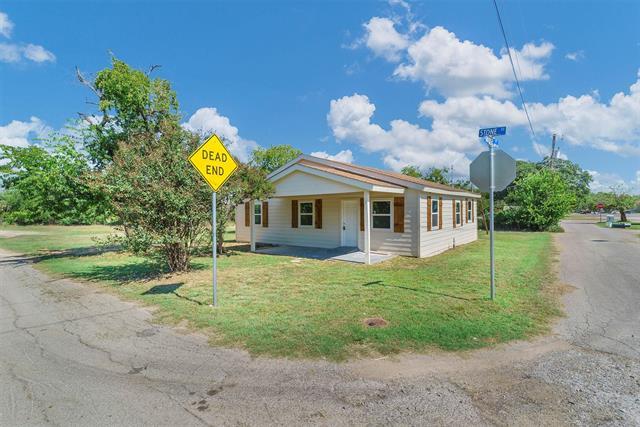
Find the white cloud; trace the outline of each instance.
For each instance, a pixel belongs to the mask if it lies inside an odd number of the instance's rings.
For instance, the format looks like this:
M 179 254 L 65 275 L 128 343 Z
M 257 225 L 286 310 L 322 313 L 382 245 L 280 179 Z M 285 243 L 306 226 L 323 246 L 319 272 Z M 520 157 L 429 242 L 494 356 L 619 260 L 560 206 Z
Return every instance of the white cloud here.
M 407 36 L 401 34 L 396 30 L 394 22 L 388 18 L 374 17 L 364 24 L 366 33 L 364 40 L 364 44 L 377 56 L 383 57 L 389 61 L 395 62 L 401 60 L 400 52 L 408 47 L 409 43 Z
M 561 134 L 564 142 L 576 146 L 587 146 L 595 149 L 617 153 L 623 155 L 640 155 L 640 73 L 637 81 L 631 85 L 628 93 L 620 92 L 616 94 L 607 102 L 600 102 L 597 94 L 590 94 L 577 97 L 567 96 L 548 104 L 534 103 L 527 104 L 536 130 L 540 135 Z M 424 101 L 419 108 L 421 115 L 433 119 L 432 132 L 439 132 L 441 141 L 460 150 L 467 150 L 474 144 L 477 127 L 501 123 L 511 128 L 517 127 L 524 128 L 529 127 L 522 109 L 509 100 L 502 101 L 486 96 L 484 97 L 452 97 L 441 103 L 431 100 Z M 542 156 L 548 154 L 548 147 L 541 145 L 536 146 L 534 141 L 534 150 Z
M 327 119 L 335 137 L 339 140 L 354 142 L 368 152 L 377 152 L 382 154 L 385 164 L 396 171 L 409 164 L 424 167 L 436 166 L 441 167 L 452 167 L 458 175 L 467 175 L 469 160 L 461 150 L 448 142 L 452 139 L 440 140 L 440 132 L 428 130 L 403 120 L 392 120 L 388 131 L 379 125 L 371 122 L 375 107 L 365 95 L 356 94 L 331 101 Z
M 8 43 L 0 43 L 0 62 L 11 63 L 19 62 L 22 57 L 22 51 L 17 45 Z
M 529 104 L 528 107 L 535 125 L 548 133 L 556 132 L 561 133 L 565 141 L 573 145 L 584 146 L 625 155 L 640 155 L 640 71 L 637 81 L 630 86 L 628 93 L 621 92 L 614 94 L 608 102 L 600 102 L 596 95 L 568 96 L 559 99 L 557 103 L 544 104 L 538 103 Z
M 477 137 L 477 128 L 497 124 L 506 125 L 509 129 L 518 128 L 526 129 L 528 124 L 523 110 L 510 100 L 498 100 L 489 96 L 451 97 L 442 102 L 431 100 L 423 101 L 419 107 L 419 114 L 432 122 L 430 128 L 424 128 L 403 120 L 392 120 L 387 129 L 371 121 L 376 108 L 365 95 L 356 94 L 331 101 L 327 121 L 336 139 L 356 143 L 366 151 L 380 153 L 388 166 L 396 170 L 408 164 L 426 167 L 448 167 L 452 165 L 457 174 L 466 176 L 469 160 L 483 148 Z M 607 102 L 601 102 L 592 94 L 577 97 L 567 96 L 548 104 L 534 103 L 528 105 L 538 135 L 562 134 L 563 142 L 576 146 L 583 146 L 624 155 L 640 155 L 640 73 L 637 81 L 631 85 L 628 93 L 622 92 L 616 94 Z M 542 157 L 549 154 L 550 146 L 533 141 L 533 150 Z M 568 158 L 563 153 L 560 158 Z
M 625 191 L 632 194 L 640 194 L 640 170 L 636 171 L 634 179 L 626 181 L 617 173 L 611 173 L 601 172 L 592 170 L 587 171 L 590 173 L 593 179 L 590 185 L 591 190 L 595 192 L 610 192 L 612 187 L 620 187 Z
M 511 97 L 514 79 L 507 52 L 504 51 L 497 55 L 488 47 L 465 40 L 460 40 L 455 34 L 438 25 L 429 31 L 419 39 L 409 45 L 407 52 L 409 61 L 398 66 L 394 72 L 396 76 L 422 82 L 447 97 L 454 96 L 491 95 L 500 98 Z M 532 43 L 525 44 L 520 50 L 512 49 L 512 54 L 518 56 L 519 68 L 520 81 L 549 79 L 544 68 L 545 60 L 549 58 L 554 48 L 553 44 L 545 41 L 537 45 Z
M 585 55 L 583 50 L 573 52 L 569 52 L 565 55 L 565 59 L 567 59 L 571 61 L 577 62 L 583 59 L 584 59 Z
M 46 49 L 42 46 L 29 43 L 25 45 L 24 43 L 0 43 L 0 62 L 11 63 L 16 63 L 24 59 L 39 63 L 44 62 L 53 62 L 56 58 L 54 54 Z M 10 38 L 14 27 L 14 25 L 6 13 L 0 12 L 0 34 L 6 38 Z
M 353 155 L 352 151 L 347 149 L 348 150 L 342 150 L 337 153 L 333 155 L 328 154 L 327 152 L 323 151 L 311 152 L 311 156 L 347 163 L 353 163 Z
M 426 100 L 419 105 L 419 114 L 432 123 L 425 128 L 403 120 L 391 120 L 388 126 L 371 121 L 376 107 L 366 96 L 356 94 L 333 100 L 327 118 L 336 139 L 353 142 L 370 152 L 379 152 L 388 166 L 397 169 L 407 164 L 422 166 L 453 166 L 456 173 L 465 174 L 469 159 L 483 148 L 476 135 L 479 127 L 501 124 L 513 128 L 528 129 L 528 123 L 522 107 L 510 99 L 514 94 L 514 79 L 507 52 L 503 49 L 498 53 L 487 46 L 459 38 L 452 32 L 440 26 L 429 29 L 414 20 L 408 4 L 400 0 L 392 2 L 406 9 L 405 17 L 374 17 L 365 24 L 365 34 L 359 43 L 366 46 L 375 54 L 397 64 L 393 76 L 419 82 L 443 95 L 444 101 Z M 545 141 L 553 132 L 562 135 L 564 143 L 627 155 L 640 155 L 640 70 L 637 81 L 631 85 L 628 92 L 619 92 L 607 100 L 601 100 L 597 89 L 581 96 L 568 95 L 548 104 L 530 102 L 527 106 L 536 132 L 541 141 Z M 512 49 L 521 82 L 549 79 L 545 67 L 555 47 L 551 42 L 525 43 L 520 49 Z M 542 157 L 550 152 L 548 146 L 533 140 L 532 149 Z M 585 57 L 583 50 L 567 54 L 567 59 L 578 60 Z
M 13 30 L 14 25 L 12 21 L 11 21 L 6 13 L 2 12 L 0 12 L 0 34 L 6 38 L 10 38 Z
M 215 133 L 224 140 L 226 146 L 232 154 L 236 156 L 240 161 L 244 162 L 248 161 L 250 154 L 259 145 L 254 141 L 241 138 L 237 127 L 231 125 L 229 118 L 219 114 L 216 108 L 209 107 L 205 107 L 197 110 L 183 126 L 185 129 L 205 135 Z
M 42 120 L 34 116 L 30 118 L 30 121 L 26 122 L 14 120 L 4 126 L 0 126 L 0 144 L 18 147 L 25 147 L 29 145 L 29 139 L 35 137 L 45 137 L 51 130 Z
M 354 48 L 364 45 L 377 56 L 398 64 L 393 74 L 397 77 L 422 82 L 430 89 L 436 90 L 444 96 L 465 96 L 490 95 L 500 98 L 508 98 L 512 96 L 515 82 L 508 55 L 504 48 L 497 55 L 491 48 L 466 40 L 461 40 L 452 32 L 440 25 L 429 30 L 422 22 L 415 20 L 409 5 L 402 0 L 393 0 L 390 4 L 402 6 L 404 16 L 373 17 L 363 25 L 365 30 L 364 36 L 348 47 Z M 549 78 L 544 67 L 555 47 L 550 41 L 538 43 L 526 43 L 520 50 L 512 49 L 511 54 L 517 58 L 519 79 L 523 81 L 534 80 L 544 80 Z M 420 38 L 416 36 L 422 29 L 426 30 Z
M 43 46 L 31 44 L 28 44 L 23 50 L 24 57 L 28 59 L 38 63 L 50 61 L 52 62 L 56 59 L 55 55 L 51 52 L 45 49 Z

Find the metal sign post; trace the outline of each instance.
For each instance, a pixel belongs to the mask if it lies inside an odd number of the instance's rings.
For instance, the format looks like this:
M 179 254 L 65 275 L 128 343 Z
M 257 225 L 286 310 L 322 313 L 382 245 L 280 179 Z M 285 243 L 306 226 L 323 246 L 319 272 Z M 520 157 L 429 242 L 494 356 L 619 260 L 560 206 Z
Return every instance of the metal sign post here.
M 226 182 L 231 175 L 238 167 L 236 162 L 217 136 L 213 134 L 199 147 L 190 155 L 189 160 L 192 165 L 200 174 L 211 188 L 212 192 L 212 256 L 213 260 L 212 271 L 212 289 L 213 297 L 212 306 L 217 308 L 217 215 L 216 211 L 217 197 L 217 192 Z
M 488 146 L 489 150 L 482 153 L 470 164 L 470 179 L 481 191 L 489 193 L 489 211 L 490 215 L 489 224 L 490 246 L 490 296 L 491 300 L 495 299 L 496 292 L 495 287 L 495 265 L 494 242 L 494 192 L 504 190 L 515 178 L 516 174 L 516 167 L 515 160 L 498 148 L 498 142 L 494 137 L 497 135 L 502 135 L 506 134 L 506 127 L 497 127 L 495 128 L 481 129 L 479 132 L 479 137 L 484 138 Z
M 490 198 L 490 283 L 490 296 L 491 300 L 495 300 L 495 269 L 494 246 L 494 202 L 495 180 L 495 169 L 494 165 L 495 155 L 493 137 L 489 136 L 487 142 L 489 146 L 490 154 L 490 190 L 489 194 Z
M 213 306 L 217 306 L 217 221 L 216 206 L 217 192 L 213 191 L 212 194 L 212 250 L 213 264 L 212 268 L 213 286 Z

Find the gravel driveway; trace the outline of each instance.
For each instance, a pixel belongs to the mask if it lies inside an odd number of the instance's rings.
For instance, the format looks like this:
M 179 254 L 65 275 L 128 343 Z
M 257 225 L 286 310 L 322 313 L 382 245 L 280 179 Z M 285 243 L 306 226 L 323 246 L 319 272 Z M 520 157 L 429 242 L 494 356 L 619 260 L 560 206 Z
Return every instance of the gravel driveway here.
M 554 334 L 531 342 L 521 342 L 467 353 L 410 355 L 340 364 L 250 357 L 243 351 L 210 347 L 203 336 L 153 324 L 149 311 L 66 280 L 52 280 L 33 269 L 25 259 L 0 252 L 0 425 L 387 425 L 392 424 L 415 425 L 640 425 L 640 239 L 630 231 L 602 229 L 582 221 L 564 223 L 566 233 L 556 235 L 561 254 L 560 275 L 563 282 L 576 288 L 565 296 L 568 317 L 557 324 Z

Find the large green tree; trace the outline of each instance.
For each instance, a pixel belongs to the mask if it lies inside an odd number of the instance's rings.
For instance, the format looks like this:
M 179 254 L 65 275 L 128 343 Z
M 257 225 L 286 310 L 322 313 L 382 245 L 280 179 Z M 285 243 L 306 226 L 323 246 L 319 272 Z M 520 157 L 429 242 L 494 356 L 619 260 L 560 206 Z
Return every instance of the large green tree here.
M 267 174 L 272 172 L 285 165 L 285 164 L 301 155 L 302 151 L 290 145 L 283 144 L 269 147 L 270 148 L 257 148 L 253 151 L 250 164 L 266 172 Z
M 93 80 L 86 78 L 84 74 L 77 69 L 77 76 L 80 82 L 89 88 L 95 96 L 99 112 L 95 114 L 80 114 L 87 124 L 84 130 L 85 148 L 98 168 L 102 168 L 111 162 L 120 142 L 126 142 L 140 134 L 155 134 L 170 123 L 178 127 L 179 122 L 178 103 L 176 95 L 168 81 L 160 78 L 152 78 L 151 73 L 158 67 L 151 67 L 145 72 L 133 68 L 112 55 L 110 68 L 106 68 L 98 72 Z
M 496 200 L 503 200 L 512 192 L 521 178 L 545 169 L 552 170 L 558 174 L 566 185 L 568 190 L 574 195 L 574 205 L 571 209 L 577 209 L 584 205 L 590 192 L 589 184 L 591 183 L 592 178 L 588 171 L 583 170 L 578 164 L 568 160 L 558 159 L 553 159 L 553 163 L 548 157 L 539 162 L 532 162 L 520 160 L 516 161 L 516 179 L 504 190 L 495 194 Z
M 150 72 L 135 70 L 121 60 L 112 57 L 111 67 L 98 72 L 94 81 L 88 81 L 80 72 L 77 77 L 95 93 L 100 112 L 95 116 L 83 115 L 88 124 L 83 134 L 86 149 L 97 166 L 94 174 L 124 229 L 126 246 L 133 251 L 153 256 L 161 255 L 171 271 L 188 270 L 194 249 L 210 241 L 211 191 L 187 160 L 190 154 L 200 143 L 199 137 L 181 127 L 177 98 L 168 81 L 150 77 Z M 270 190 L 263 171 L 247 165 L 241 165 L 240 169 L 219 192 L 217 200 L 219 253 L 222 251 L 222 238 L 225 226 L 237 204 L 248 198 L 264 198 Z
M 447 185 L 454 185 L 457 183 L 450 177 L 452 170 L 446 167 L 443 168 L 431 167 L 423 171 L 418 167 L 413 165 L 409 165 L 402 168 L 401 171 L 402 174 L 414 177 L 423 179 L 429 181 Z
M 57 134 L 49 137 L 40 145 L 30 145 L 26 147 L 16 147 L 0 145 L 0 157 L 5 161 L 0 167 L 0 177 L 4 190 L 0 195 L 2 202 L 2 217 L 5 222 L 23 224 L 87 224 L 107 221 L 110 217 L 110 211 L 104 195 L 88 182 L 91 176 L 87 158 L 75 149 L 77 141 L 71 134 Z
M 102 186 L 112 204 L 113 210 L 124 226 L 127 247 L 134 252 L 150 255 L 161 254 L 171 271 L 188 269 L 194 248 L 205 241 L 210 213 L 210 191 L 188 164 L 188 156 L 198 146 L 199 138 L 180 128 L 170 125 L 153 134 L 139 133 L 119 143 L 111 162 L 100 175 Z
M 619 185 L 610 188 L 611 192 L 602 193 L 598 193 L 598 203 L 603 203 L 606 210 L 615 210 L 619 212 L 621 221 L 626 222 L 627 220 L 626 211 L 635 207 L 638 202 L 640 202 L 640 196 L 635 196 L 628 193 L 623 186 Z

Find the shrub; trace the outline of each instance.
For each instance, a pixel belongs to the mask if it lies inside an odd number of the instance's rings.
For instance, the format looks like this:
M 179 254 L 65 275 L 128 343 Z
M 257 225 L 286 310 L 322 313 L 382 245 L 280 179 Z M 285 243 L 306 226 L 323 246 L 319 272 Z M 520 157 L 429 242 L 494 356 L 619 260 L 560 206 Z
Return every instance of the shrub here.
M 496 222 L 504 228 L 538 231 L 557 229 L 559 221 L 570 212 L 575 203 L 575 196 L 570 190 L 560 175 L 552 170 L 544 169 L 526 175 L 517 179 L 513 188 L 507 196 L 505 208 L 496 215 Z

